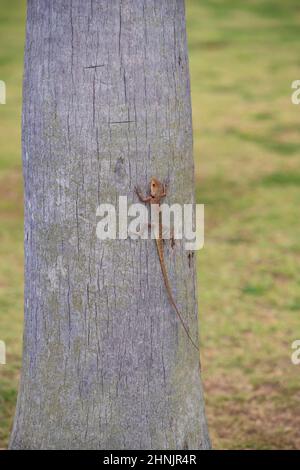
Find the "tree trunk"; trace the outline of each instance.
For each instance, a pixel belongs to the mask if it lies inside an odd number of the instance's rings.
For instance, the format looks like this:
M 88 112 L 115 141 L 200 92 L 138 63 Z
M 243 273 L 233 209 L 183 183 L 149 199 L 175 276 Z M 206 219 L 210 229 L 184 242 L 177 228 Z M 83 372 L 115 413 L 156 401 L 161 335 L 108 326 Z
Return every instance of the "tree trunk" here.
M 151 176 L 170 180 L 167 202 L 189 203 L 193 201 L 194 180 L 190 94 L 183 0 L 28 0 L 28 7 L 23 106 L 23 162 L 25 186 L 25 323 L 22 377 L 10 447 L 14 449 L 203 449 L 209 447 L 200 377 L 198 353 L 189 341 L 169 302 L 164 286 L 154 240 L 99 240 L 96 236 L 96 208 L 102 202 L 116 204 L 119 195 L 128 195 L 128 202 L 138 202 L 133 190 L 136 183 L 145 191 Z M 195 263 L 178 241 L 174 249 L 166 247 L 166 262 L 175 299 L 194 338 L 198 338 Z

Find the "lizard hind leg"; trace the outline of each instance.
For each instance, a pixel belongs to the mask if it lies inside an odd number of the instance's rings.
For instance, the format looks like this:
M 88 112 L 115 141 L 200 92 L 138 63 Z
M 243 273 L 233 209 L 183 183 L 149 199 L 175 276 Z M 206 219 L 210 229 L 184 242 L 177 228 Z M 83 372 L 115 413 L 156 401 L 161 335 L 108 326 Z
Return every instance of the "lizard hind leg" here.
M 173 226 L 170 231 L 170 238 L 171 248 L 173 249 L 175 246 L 174 229 Z

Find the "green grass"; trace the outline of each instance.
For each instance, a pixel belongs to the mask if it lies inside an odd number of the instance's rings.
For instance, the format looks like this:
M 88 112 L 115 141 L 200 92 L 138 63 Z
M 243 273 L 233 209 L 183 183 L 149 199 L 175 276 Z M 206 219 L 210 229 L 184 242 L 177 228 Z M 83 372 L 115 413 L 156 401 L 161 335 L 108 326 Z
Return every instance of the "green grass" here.
M 300 7 L 298 1 L 202 1 L 187 1 L 187 12 L 192 92 L 198 201 L 206 204 L 206 237 L 205 248 L 198 256 L 198 275 L 200 288 L 201 324 L 203 375 L 206 394 L 208 420 L 214 448 L 300 448 L 300 438 L 297 430 L 300 420 L 299 402 L 300 392 L 298 385 L 299 369 L 290 362 L 291 342 L 300 336 L 300 287 L 298 282 L 300 253 L 299 193 L 300 107 L 291 104 L 291 82 L 299 77 L 300 54 L 299 33 Z
M 291 81 L 300 78 L 300 6 L 298 0 L 186 0 L 193 108 L 197 193 L 197 200 L 206 204 L 206 246 L 198 255 L 198 264 L 203 374 L 209 426 L 214 447 L 243 449 L 300 448 L 299 367 L 291 365 L 291 341 L 300 337 L 300 287 L 299 283 L 300 239 L 299 209 L 300 203 L 299 143 L 300 139 L 300 106 L 291 105 Z M 0 47 L 0 78 L 7 83 L 7 104 L 0 107 L 1 146 L 0 151 L 0 254 L 0 338 L 7 342 L 7 366 L 0 366 L 0 447 L 6 447 L 15 404 L 21 354 L 23 271 L 22 229 L 22 189 L 20 143 L 20 110 L 25 1 L 3 0 L 0 11 L 1 38 Z

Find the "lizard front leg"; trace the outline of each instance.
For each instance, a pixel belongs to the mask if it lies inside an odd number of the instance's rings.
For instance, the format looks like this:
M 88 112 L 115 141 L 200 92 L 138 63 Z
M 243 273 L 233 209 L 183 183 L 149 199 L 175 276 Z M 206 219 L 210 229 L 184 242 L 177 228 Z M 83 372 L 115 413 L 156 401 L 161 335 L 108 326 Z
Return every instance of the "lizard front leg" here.
M 137 195 L 141 202 L 145 203 L 149 203 L 151 199 L 151 196 L 143 196 L 143 195 L 139 187 L 135 186 L 137 187 L 134 188 Z

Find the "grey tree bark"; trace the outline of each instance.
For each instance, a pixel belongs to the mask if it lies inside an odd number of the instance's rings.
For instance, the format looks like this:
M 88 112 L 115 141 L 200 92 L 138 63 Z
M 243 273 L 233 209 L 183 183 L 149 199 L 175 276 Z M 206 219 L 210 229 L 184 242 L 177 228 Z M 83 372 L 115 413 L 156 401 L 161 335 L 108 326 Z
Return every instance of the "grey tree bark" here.
M 127 195 L 129 202 L 138 202 L 133 190 L 137 183 L 145 191 L 151 176 L 170 179 L 168 202 L 188 203 L 194 200 L 194 181 L 190 90 L 183 0 L 28 0 L 23 107 L 23 163 L 25 187 L 25 321 L 23 363 L 20 388 L 10 447 L 14 449 L 207 449 L 209 444 L 200 376 L 198 352 L 193 348 L 168 301 L 153 240 L 99 240 L 96 236 L 96 208 L 101 202 L 116 203 L 119 195 Z M 166 261 L 175 298 L 194 338 L 198 337 L 195 263 L 178 241 L 174 249 L 166 247 Z

